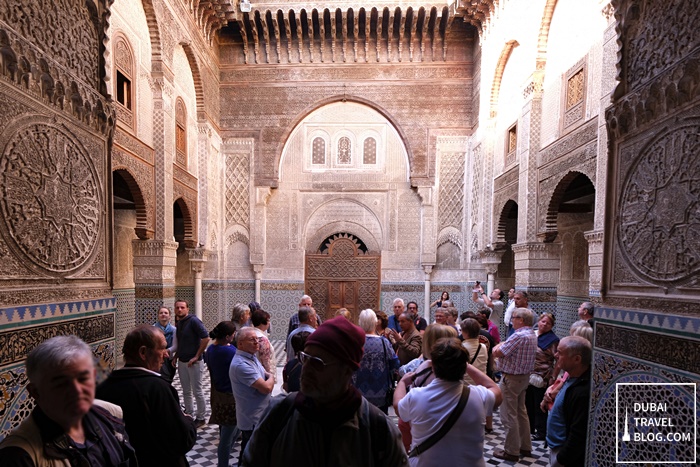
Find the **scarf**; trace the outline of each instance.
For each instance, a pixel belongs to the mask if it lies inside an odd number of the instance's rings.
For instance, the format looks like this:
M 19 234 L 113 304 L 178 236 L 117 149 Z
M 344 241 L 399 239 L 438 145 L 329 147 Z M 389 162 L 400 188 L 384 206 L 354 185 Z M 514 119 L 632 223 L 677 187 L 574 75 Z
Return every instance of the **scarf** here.
M 362 401 L 362 397 L 359 391 L 353 386 L 349 386 L 346 392 L 337 399 L 329 404 L 323 406 L 319 405 L 312 399 L 304 395 L 301 391 L 297 393 L 294 403 L 294 407 L 299 411 L 301 415 L 310 420 L 320 424 L 327 428 L 333 428 L 338 426 L 350 419 L 360 407 Z
M 552 345 L 559 342 L 560 339 L 555 335 L 553 331 L 548 332 L 543 334 L 538 335 L 538 347 L 543 351 L 548 349 Z

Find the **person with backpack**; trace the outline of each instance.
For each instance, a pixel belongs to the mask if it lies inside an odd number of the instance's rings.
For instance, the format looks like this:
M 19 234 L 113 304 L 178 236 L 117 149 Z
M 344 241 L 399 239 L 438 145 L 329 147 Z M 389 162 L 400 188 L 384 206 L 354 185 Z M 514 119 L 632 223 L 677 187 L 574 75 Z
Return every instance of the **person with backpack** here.
M 242 455 L 242 466 L 261 467 L 286 467 L 290 466 L 317 467 L 333 465 L 359 465 L 369 467 L 392 466 L 407 466 L 408 462 L 398 429 L 379 409 L 367 401 L 351 383 L 352 374 L 359 368 L 365 341 L 365 331 L 340 315 L 324 322 L 308 337 L 303 351 L 299 353 L 302 364 L 301 391 L 274 398 L 263 415 Z

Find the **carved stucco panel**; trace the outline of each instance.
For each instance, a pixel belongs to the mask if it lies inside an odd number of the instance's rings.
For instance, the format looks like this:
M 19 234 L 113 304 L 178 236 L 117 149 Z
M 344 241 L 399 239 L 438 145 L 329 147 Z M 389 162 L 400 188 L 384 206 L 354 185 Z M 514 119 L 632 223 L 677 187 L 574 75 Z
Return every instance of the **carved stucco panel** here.
M 700 142 L 700 117 L 695 116 L 671 122 L 642 145 L 638 145 L 639 152 L 626 151 L 622 148 L 621 168 L 622 178 L 619 189 L 619 201 L 615 248 L 617 257 L 640 278 L 647 282 L 666 286 L 687 283 L 697 286 L 700 269 L 700 194 L 697 189 L 700 184 Z M 625 277 L 616 264 L 616 281 Z
M 104 223 L 104 206 L 102 158 L 91 155 L 104 155 L 104 147 L 88 138 L 81 139 L 65 127 L 48 121 L 42 117 L 24 119 L 7 128 L 0 139 L 6 142 L 0 159 L 0 172 L 2 179 L 0 197 L 0 209 L 3 215 L 2 233 L 14 254 L 27 260 L 27 264 L 38 273 L 62 276 L 72 275 L 85 266 L 98 249 Z

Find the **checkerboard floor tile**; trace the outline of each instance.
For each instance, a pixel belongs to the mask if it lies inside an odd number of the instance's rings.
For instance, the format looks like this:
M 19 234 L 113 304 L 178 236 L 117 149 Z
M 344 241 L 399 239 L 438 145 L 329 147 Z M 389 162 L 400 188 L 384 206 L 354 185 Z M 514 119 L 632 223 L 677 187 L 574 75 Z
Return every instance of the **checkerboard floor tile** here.
M 544 467 L 548 465 L 548 451 L 543 442 L 533 441 L 532 446 L 532 457 L 522 458 L 517 463 L 505 461 L 493 457 L 493 451 L 497 449 L 503 449 L 505 437 L 504 430 L 500 422 L 499 414 L 497 411 L 494 415 L 494 431 L 490 434 L 486 434 L 484 446 L 484 457 L 488 466 L 502 465 L 507 466 L 540 466 Z M 218 443 L 218 425 L 207 425 L 199 429 L 197 442 L 193 448 L 187 455 L 187 459 L 192 467 L 216 467 L 217 461 L 216 451 Z M 282 368 L 286 359 L 286 355 L 283 350 L 284 342 L 276 339 L 273 343 L 276 353 L 278 365 L 277 372 L 277 378 L 278 384 L 273 391 L 273 395 L 281 394 Z M 231 454 L 230 465 L 233 466 L 237 465 L 238 458 L 240 451 L 240 439 L 235 444 Z M 210 382 L 208 372 L 204 372 L 203 379 L 205 390 L 205 394 L 209 394 Z M 175 379 L 174 386 L 181 395 L 181 390 L 179 379 Z M 390 409 L 390 418 L 397 423 L 397 418 L 392 409 Z M 207 412 L 207 421 L 210 414 Z

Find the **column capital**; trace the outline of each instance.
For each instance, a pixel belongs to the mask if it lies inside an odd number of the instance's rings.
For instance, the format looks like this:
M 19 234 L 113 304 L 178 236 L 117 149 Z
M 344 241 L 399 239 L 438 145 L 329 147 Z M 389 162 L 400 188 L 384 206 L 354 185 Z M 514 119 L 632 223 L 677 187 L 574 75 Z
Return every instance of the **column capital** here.
M 479 255 L 481 260 L 481 263 L 484 267 L 488 275 L 489 274 L 496 274 L 496 273 L 501 262 L 504 250 L 483 249 L 479 251 Z

